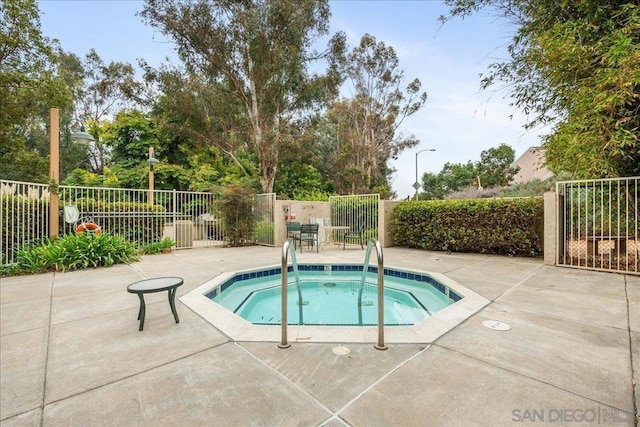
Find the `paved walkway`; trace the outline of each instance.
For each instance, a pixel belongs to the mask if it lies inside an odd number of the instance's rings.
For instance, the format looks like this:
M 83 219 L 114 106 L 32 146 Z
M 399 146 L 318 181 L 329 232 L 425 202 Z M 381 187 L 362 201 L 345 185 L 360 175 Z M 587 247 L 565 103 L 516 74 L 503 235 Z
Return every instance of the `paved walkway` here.
M 491 301 L 487 306 L 433 343 L 391 344 L 386 351 L 375 350 L 373 344 L 294 343 L 290 349 L 280 350 L 274 342 L 234 342 L 178 301 L 180 324 L 175 324 L 164 293 L 148 295 L 145 330 L 138 332 L 138 297 L 125 291 L 128 283 L 154 276 L 177 275 L 185 278 L 179 297 L 224 271 L 280 264 L 281 248 L 248 247 L 193 249 L 145 257 L 141 262 L 101 269 L 0 279 L 0 425 L 4 426 L 195 426 L 199 425 L 330 426 L 509 426 L 527 424 L 633 426 L 638 420 L 634 409 L 640 398 L 640 277 L 543 266 L 541 260 L 468 254 L 449 254 L 397 248 L 384 249 L 385 265 L 443 273 Z M 343 251 L 333 247 L 297 256 L 299 262 L 363 262 L 363 252 L 356 247 Z M 482 320 L 496 320 L 512 326 L 508 332 L 483 328 Z

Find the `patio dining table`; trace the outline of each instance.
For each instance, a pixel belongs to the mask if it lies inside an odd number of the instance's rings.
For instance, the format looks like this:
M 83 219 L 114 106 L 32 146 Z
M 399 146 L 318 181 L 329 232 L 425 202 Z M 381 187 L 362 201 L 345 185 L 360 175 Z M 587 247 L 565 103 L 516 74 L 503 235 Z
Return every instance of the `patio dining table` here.
M 340 230 L 345 231 L 350 229 L 350 226 L 330 226 L 320 225 L 319 229 L 320 229 L 322 237 L 321 245 L 327 245 L 334 244 L 339 245 L 340 243 L 335 241 L 335 233 Z

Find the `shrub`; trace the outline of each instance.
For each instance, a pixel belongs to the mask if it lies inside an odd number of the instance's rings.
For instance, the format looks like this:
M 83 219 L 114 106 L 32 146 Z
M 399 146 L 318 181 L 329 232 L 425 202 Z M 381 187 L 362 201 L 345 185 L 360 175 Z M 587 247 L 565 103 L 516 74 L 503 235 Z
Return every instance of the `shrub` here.
M 458 252 L 472 252 L 526 256 L 540 256 L 543 250 L 543 222 L 544 216 L 543 197 L 528 198 L 476 199 L 402 202 L 393 211 L 390 223 L 390 232 L 397 245 L 401 246 L 431 250 Z
M 255 224 L 256 220 L 254 211 L 255 197 L 252 191 L 248 188 L 236 185 L 230 185 L 223 190 L 221 196 L 216 202 L 217 208 L 220 213 L 221 218 L 225 232 L 225 238 L 230 246 L 239 246 L 252 243 L 255 229 Z
M 294 191 L 291 200 L 304 201 L 328 201 L 331 195 L 330 193 L 315 189 L 310 190 L 298 190 Z
M 155 254 L 169 251 L 177 244 L 172 239 L 168 238 L 164 238 L 162 241 L 150 243 L 144 246 L 139 250 L 143 254 Z
M 270 222 L 264 221 L 260 221 L 256 223 L 256 229 L 255 233 L 257 241 L 260 242 L 273 241 L 274 231 L 274 224 Z
M 1 274 L 34 274 L 53 270 L 58 271 L 67 271 L 90 267 L 109 266 L 121 263 L 129 263 L 139 260 L 139 255 L 133 243 L 127 241 L 120 236 L 105 234 L 83 233 L 79 234 L 71 234 L 55 239 L 45 239 L 41 244 L 29 246 L 18 251 L 15 264 L 7 267 Z
M 543 196 L 545 192 L 553 191 L 555 187 L 555 178 L 549 178 L 545 180 L 536 179 L 530 181 L 510 186 L 503 189 L 502 194 L 505 197 L 518 197 L 539 196 Z

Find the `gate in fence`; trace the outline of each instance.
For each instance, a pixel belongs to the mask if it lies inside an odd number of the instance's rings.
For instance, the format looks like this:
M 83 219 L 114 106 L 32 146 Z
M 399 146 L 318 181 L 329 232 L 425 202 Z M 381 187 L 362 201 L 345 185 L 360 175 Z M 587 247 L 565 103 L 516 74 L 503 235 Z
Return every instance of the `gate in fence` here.
M 639 255 L 640 245 L 638 203 L 640 176 L 630 178 L 569 181 L 564 181 L 556 183 L 556 193 L 558 197 L 559 216 L 558 223 L 558 251 L 556 258 L 556 265 L 605 271 L 624 272 L 632 274 L 640 274 L 640 259 Z
M 331 224 L 337 226 L 348 227 L 351 236 L 357 236 L 360 238 L 366 243 L 371 238 L 378 239 L 378 224 L 379 194 L 369 194 L 365 195 L 357 195 L 335 196 L 329 197 L 331 216 Z M 336 242 L 341 243 L 341 236 L 336 236 Z
M 276 198 L 275 192 L 256 195 L 255 214 L 256 212 L 256 233 L 255 240 L 258 245 L 274 246 L 275 236 L 275 223 L 274 210 Z

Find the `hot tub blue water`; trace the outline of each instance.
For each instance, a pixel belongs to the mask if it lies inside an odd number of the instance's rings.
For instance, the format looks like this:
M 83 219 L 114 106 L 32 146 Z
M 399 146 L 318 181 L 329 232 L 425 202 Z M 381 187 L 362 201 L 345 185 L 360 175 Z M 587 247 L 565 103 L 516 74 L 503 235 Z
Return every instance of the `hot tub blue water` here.
M 299 266 L 301 305 L 294 274 L 289 266 L 287 293 L 288 324 L 321 325 L 377 325 L 377 268 L 370 266 L 366 275 L 362 295 L 362 305 L 357 304 L 362 275 L 362 265 L 325 265 L 305 264 Z M 384 268 L 384 311 L 385 325 L 411 325 L 421 321 L 458 300 L 462 297 L 427 274 Z M 281 325 L 281 268 L 272 268 L 239 273 L 206 294 L 210 299 L 254 324 Z

